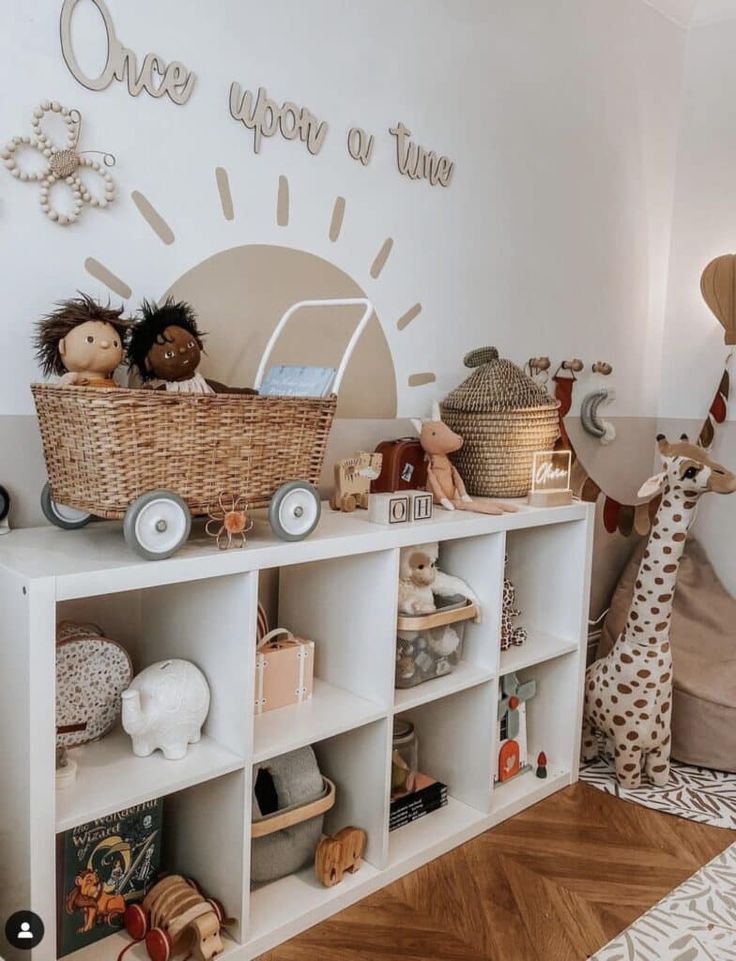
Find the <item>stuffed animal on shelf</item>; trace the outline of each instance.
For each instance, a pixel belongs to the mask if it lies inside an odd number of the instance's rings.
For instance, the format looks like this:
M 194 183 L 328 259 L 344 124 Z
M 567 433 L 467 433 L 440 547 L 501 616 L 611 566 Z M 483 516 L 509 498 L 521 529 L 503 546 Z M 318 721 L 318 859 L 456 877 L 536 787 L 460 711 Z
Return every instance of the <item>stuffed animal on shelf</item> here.
M 206 394 L 221 393 L 258 394 L 254 389 L 229 387 L 214 380 L 205 379 L 198 371 L 206 335 L 199 329 L 196 315 L 190 304 L 169 297 L 161 306 L 145 300 L 140 309 L 138 318 L 131 330 L 127 352 L 129 368 L 137 370 L 145 387 L 179 393 Z
M 439 550 L 439 544 L 435 542 L 401 549 L 400 558 L 398 601 L 398 611 L 403 614 L 425 614 L 436 610 L 434 595 L 449 597 L 460 595 L 467 598 L 477 606 L 479 612 L 476 621 L 480 621 L 480 606 L 476 595 L 464 580 L 437 569 Z
M 60 377 L 59 384 L 92 387 L 118 387 L 112 376 L 124 357 L 124 339 L 132 321 L 122 318 L 123 309 L 105 308 L 85 293 L 80 296 L 61 302 L 57 310 L 37 321 L 34 342 L 37 358 L 45 376 L 55 374 Z
M 432 492 L 435 503 L 450 511 L 456 509 L 498 515 L 508 512 L 518 512 L 517 506 L 485 499 L 480 500 L 471 498 L 468 494 L 462 478 L 448 455 L 457 451 L 463 446 L 463 438 L 451 430 L 441 419 L 439 405 L 435 402 L 433 406 L 433 417 L 427 421 L 412 420 L 424 451 L 427 465 L 427 487 Z
M 380 476 L 382 463 L 382 454 L 360 451 L 350 457 L 344 458 L 336 462 L 334 468 L 335 489 L 329 503 L 333 510 L 352 513 L 357 508 L 368 509 L 371 482 Z
M 598 733 L 615 746 L 615 767 L 618 783 L 630 789 L 639 787 L 643 773 L 656 786 L 666 786 L 670 772 L 672 684 L 673 666 L 669 635 L 678 570 L 688 532 L 701 496 L 708 491 L 724 494 L 736 492 L 736 475 L 713 460 L 703 448 L 690 443 L 684 434 L 677 443 L 670 443 L 662 434 L 657 438 L 664 469 L 644 484 L 638 493 L 641 498 L 651 499 L 661 490 L 661 499 L 639 568 L 633 597 L 624 629 L 609 653 L 589 666 L 586 673 L 582 746 L 583 761 L 592 761 L 599 754 Z

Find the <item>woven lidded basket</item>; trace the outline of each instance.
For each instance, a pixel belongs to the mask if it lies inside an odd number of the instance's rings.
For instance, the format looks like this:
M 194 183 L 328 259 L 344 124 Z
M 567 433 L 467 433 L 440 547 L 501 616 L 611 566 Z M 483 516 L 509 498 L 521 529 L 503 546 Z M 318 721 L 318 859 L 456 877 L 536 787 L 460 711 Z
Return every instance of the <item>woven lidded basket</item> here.
M 463 447 L 452 457 L 471 495 L 479 496 L 512 497 L 527 495 L 531 486 L 533 452 L 552 449 L 559 435 L 559 403 L 511 361 L 500 358 L 496 347 L 483 347 L 469 352 L 464 359 L 464 365 L 474 372 L 444 399 L 440 406 L 443 421 L 464 439 Z

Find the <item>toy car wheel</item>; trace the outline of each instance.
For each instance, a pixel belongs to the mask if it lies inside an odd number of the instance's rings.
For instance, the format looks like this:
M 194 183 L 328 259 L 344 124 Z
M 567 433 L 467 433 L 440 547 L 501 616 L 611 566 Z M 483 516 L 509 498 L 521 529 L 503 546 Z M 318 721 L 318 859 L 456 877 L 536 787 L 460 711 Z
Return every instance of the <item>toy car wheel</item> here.
M 92 519 L 94 515 L 56 503 L 51 496 L 51 490 L 47 482 L 42 491 L 40 500 L 42 511 L 48 521 L 63 530 L 74 530 L 86 526 Z
M 309 483 L 302 481 L 293 481 L 284 485 L 277 490 L 270 503 L 268 513 L 269 522 L 276 535 L 284 541 L 299 541 L 307 537 L 317 526 L 321 512 L 321 503 L 318 491 Z
M 153 961 L 167 961 L 171 958 L 172 948 L 171 941 L 167 933 L 162 928 L 154 928 L 145 935 L 145 944 L 149 958 Z
M 140 496 L 131 504 L 126 513 L 123 527 L 125 540 L 129 547 L 147 560 L 157 560 L 172 556 L 188 539 L 191 527 L 191 515 L 185 502 L 175 493 L 165 490 L 155 490 Z
M 7 516 L 10 509 L 11 501 L 9 493 L 4 486 L 0 485 L 0 521 L 4 520 Z

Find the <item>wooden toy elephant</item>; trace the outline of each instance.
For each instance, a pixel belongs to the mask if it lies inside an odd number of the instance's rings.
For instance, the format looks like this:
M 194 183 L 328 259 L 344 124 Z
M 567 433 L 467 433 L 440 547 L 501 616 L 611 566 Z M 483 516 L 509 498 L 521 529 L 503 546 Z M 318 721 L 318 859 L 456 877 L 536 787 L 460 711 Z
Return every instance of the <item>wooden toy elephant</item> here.
M 364 830 L 353 827 L 346 827 L 334 836 L 326 836 L 320 841 L 315 857 L 315 873 L 317 878 L 324 886 L 329 887 L 341 882 L 345 871 L 354 873 L 361 868 L 367 840 L 367 836 Z

